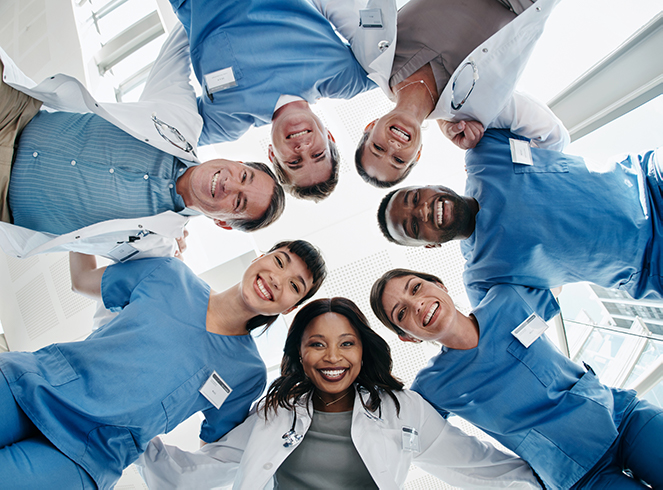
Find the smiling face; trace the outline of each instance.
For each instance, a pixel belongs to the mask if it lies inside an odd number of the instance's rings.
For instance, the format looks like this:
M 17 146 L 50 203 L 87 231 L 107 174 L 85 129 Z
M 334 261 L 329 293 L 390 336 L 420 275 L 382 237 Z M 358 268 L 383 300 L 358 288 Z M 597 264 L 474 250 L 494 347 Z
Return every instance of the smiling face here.
M 322 398 L 329 394 L 328 398 L 336 399 L 338 395 L 351 388 L 361 369 L 363 350 L 360 337 L 349 321 L 345 316 L 335 313 L 326 313 L 315 318 L 309 323 L 304 331 L 300 346 L 301 362 L 306 375 L 316 387 Z
M 177 191 L 182 197 L 187 207 L 201 212 L 221 224 L 228 220 L 252 220 L 257 219 L 264 215 L 270 203 L 275 184 L 272 178 L 264 172 L 246 165 L 240 162 L 222 159 L 217 159 L 189 168 L 177 182 Z
M 421 148 L 421 131 L 420 124 L 410 115 L 393 109 L 392 111 L 368 125 L 366 129 L 369 133 L 364 149 L 362 159 L 362 166 L 368 175 L 383 182 L 394 182 L 399 180 L 411 165 L 415 164 L 419 159 Z
M 280 109 L 272 124 L 272 143 L 269 147 L 269 158 L 274 164 L 279 166 L 292 184 L 301 187 L 308 187 L 330 179 L 332 169 L 331 156 L 328 141 L 331 136 L 318 117 L 306 105 L 291 103 Z
M 410 187 L 399 190 L 391 198 L 385 210 L 387 228 L 391 236 L 399 243 L 404 245 L 415 246 L 439 244 L 455 239 L 461 239 L 469 237 L 474 231 L 474 218 L 475 212 L 471 209 L 467 199 L 457 194 L 451 189 L 441 186 L 430 186 L 426 187 Z
M 446 287 L 436 282 L 430 282 L 413 275 L 408 275 L 392 279 L 386 284 L 382 297 L 382 306 L 388 317 L 393 323 L 415 339 L 430 341 L 438 341 L 446 345 L 458 335 L 457 311 L 453 302 L 447 291 Z
M 289 311 L 295 307 L 297 303 L 303 299 L 312 286 L 313 278 L 304 261 L 297 255 L 285 248 L 280 248 L 253 261 L 244 273 L 241 285 L 241 293 L 245 303 L 255 314 L 268 315 L 275 315 Z

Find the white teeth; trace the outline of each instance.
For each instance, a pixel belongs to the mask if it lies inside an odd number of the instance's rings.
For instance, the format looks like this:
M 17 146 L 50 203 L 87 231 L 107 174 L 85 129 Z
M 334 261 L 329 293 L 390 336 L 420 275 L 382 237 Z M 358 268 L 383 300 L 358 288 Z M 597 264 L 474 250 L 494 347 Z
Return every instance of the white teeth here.
M 443 224 L 444 219 L 443 214 L 444 216 L 444 202 L 443 200 L 439 200 L 436 204 L 436 222 L 439 227 Z
M 327 370 L 320 370 L 321 373 L 325 376 L 331 378 L 336 378 L 341 376 L 346 370 L 347 369 L 329 369 Z
M 261 278 L 257 278 L 257 284 L 259 289 L 266 298 L 270 300 L 273 299 L 271 295 L 265 287 Z
M 300 136 L 301 136 L 310 132 L 310 130 L 304 130 L 299 132 L 291 134 L 286 137 L 286 139 L 294 138 Z
M 404 131 L 399 128 L 395 126 L 391 126 L 390 129 L 391 131 L 401 135 L 409 141 L 410 139 L 410 135 Z
M 423 326 L 427 326 L 436 310 L 438 309 L 439 305 L 439 303 L 435 302 L 431 307 L 426 315 L 424 319 Z
M 211 189 L 211 193 L 212 197 L 215 197 L 215 193 L 217 182 L 217 180 L 219 176 L 219 172 L 215 173 L 212 180 Z

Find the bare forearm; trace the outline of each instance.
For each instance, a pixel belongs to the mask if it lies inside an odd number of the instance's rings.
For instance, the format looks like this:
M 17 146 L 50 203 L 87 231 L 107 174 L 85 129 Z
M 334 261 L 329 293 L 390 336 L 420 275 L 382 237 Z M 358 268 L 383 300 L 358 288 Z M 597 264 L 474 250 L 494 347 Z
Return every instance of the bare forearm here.
M 101 300 L 101 280 L 106 267 L 97 267 L 97 261 L 95 256 L 78 253 L 74 252 L 70 252 L 69 259 L 72 290 L 80 294 L 96 300 Z

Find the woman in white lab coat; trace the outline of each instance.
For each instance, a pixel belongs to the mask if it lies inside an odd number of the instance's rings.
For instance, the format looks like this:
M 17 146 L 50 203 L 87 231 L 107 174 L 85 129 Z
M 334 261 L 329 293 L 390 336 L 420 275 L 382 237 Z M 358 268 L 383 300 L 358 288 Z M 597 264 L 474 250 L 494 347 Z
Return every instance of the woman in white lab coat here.
M 364 488 L 397 489 L 403 487 L 411 462 L 452 484 L 466 488 L 481 487 L 539 488 L 535 476 L 522 460 L 505 454 L 450 425 L 416 393 L 403 389 L 402 383 L 391 375 L 392 363 L 388 344 L 370 328 L 365 317 L 352 301 L 342 298 L 316 300 L 302 309 L 293 320 L 285 345 L 280 377 L 272 383 L 258 410 L 253 412 L 246 421 L 219 440 L 194 453 L 188 453 L 154 438 L 139 463 L 150 488 L 211 488 L 233 484 L 233 488 L 253 489 L 268 488 Z

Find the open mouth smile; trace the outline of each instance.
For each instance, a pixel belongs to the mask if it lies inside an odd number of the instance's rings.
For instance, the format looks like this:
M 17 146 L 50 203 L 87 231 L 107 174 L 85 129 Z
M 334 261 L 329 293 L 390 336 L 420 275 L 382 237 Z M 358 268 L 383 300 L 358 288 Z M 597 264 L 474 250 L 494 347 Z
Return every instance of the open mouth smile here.
M 270 301 L 273 301 L 273 296 L 271 292 L 261 277 L 258 276 L 255 283 L 258 290 L 263 299 Z
M 395 137 L 403 142 L 408 143 L 411 139 L 411 135 L 407 132 L 401 128 L 396 126 L 390 126 L 390 130 L 394 135 Z
M 324 378 L 328 381 L 337 381 L 343 378 L 345 374 L 348 370 L 347 368 L 338 368 L 334 369 L 320 369 L 318 370 Z
M 312 132 L 311 131 L 311 130 L 306 129 L 306 130 L 301 131 L 287 135 L 286 138 L 286 139 L 290 139 L 299 137 Z
M 438 302 L 434 302 L 436 303 L 433 303 L 429 309 L 429 310 L 424 318 L 423 325 L 425 327 L 429 324 L 435 313 L 438 309 L 440 305 Z
M 213 175 L 213 176 L 211 184 L 211 196 L 214 197 L 215 197 L 215 193 L 217 184 L 218 176 L 219 178 L 220 170 Z

